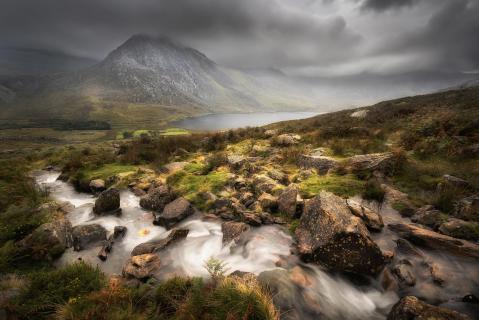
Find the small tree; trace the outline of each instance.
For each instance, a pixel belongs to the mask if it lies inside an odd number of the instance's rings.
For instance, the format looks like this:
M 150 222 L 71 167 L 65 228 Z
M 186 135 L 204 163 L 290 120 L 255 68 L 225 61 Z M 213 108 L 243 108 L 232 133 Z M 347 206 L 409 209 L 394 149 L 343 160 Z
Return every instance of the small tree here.
M 214 257 L 210 257 L 205 263 L 204 266 L 212 278 L 215 281 L 225 276 L 225 274 L 228 270 L 226 263 L 223 261 Z

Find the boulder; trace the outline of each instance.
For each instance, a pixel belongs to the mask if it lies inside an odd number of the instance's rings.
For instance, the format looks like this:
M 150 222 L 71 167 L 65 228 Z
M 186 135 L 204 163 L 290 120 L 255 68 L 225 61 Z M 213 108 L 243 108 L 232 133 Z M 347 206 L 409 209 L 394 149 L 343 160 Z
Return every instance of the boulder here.
M 20 252 L 27 254 L 35 260 L 41 260 L 45 259 L 50 260 L 60 256 L 65 250 L 73 245 L 72 230 L 72 226 L 69 220 L 62 218 L 52 222 L 43 224 L 36 229 L 28 236 L 16 243 L 16 245 L 19 249 Z M 38 248 L 42 248 L 42 250 L 38 250 Z
M 89 186 L 92 193 L 98 193 L 103 191 L 106 189 L 106 185 L 104 180 L 102 179 L 95 179 L 90 181 Z
M 72 232 L 73 242 L 73 247 L 75 251 L 80 251 L 87 248 L 92 245 L 96 243 L 107 239 L 107 233 L 106 229 L 102 226 L 98 224 L 92 224 L 88 225 L 80 225 L 74 227 Z
M 131 253 L 132 256 L 136 256 L 149 253 L 155 253 L 160 251 L 186 238 L 189 232 L 189 229 L 172 229 L 168 236 L 164 239 L 156 240 L 140 244 L 135 247 Z
M 258 200 L 263 211 L 267 211 L 272 212 L 276 211 L 278 207 L 278 202 L 277 198 L 268 193 L 263 193 L 258 199 Z
M 286 185 L 289 184 L 289 180 L 288 175 L 276 169 L 270 169 L 269 171 L 268 169 L 267 175 L 271 178 L 282 184 Z
M 187 162 L 173 162 L 165 165 L 161 168 L 161 172 L 169 174 L 172 174 L 179 171 L 184 169 L 189 163 Z
M 195 209 L 194 208 L 189 201 L 182 197 L 180 197 L 166 205 L 163 210 L 163 212 L 155 217 L 155 224 L 166 227 L 168 230 L 177 223 L 181 221 L 187 217 L 195 213 Z
M 459 201 L 455 204 L 455 208 L 453 214 L 456 217 L 465 220 L 479 221 L 479 195 L 474 195 L 465 198 Z
M 143 208 L 159 212 L 163 211 L 163 210 L 167 204 L 174 200 L 174 197 L 167 186 L 162 185 L 158 187 L 150 189 L 147 194 L 140 199 L 140 206 Z
M 276 145 L 283 146 L 291 146 L 297 144 L 300 139 L 300 137 L 296 135 L 290 134 L 281 134 L 281 135 L 274 137 L 273 136 L 273 141 Z
M 251 192 L 243 192 L 245 193 L 241 193 L 239 200 L 244 206 L 248 208 L 249 207 L 253 204 L 256 200 L 254 196 Z
M 399 281 L 399 283 L 405 286 L 414 286 L 416 283 L 416 279 L 411 262 L 408 260 L 401 260 L 394 266 L 393 271 Z
M 447 220 L 447 215 L 438 210 L 434 209 L 434 206 L 426 205 L 416 210 L 415 215 L 411 219 L 412 222 L 418 223 L 424 225 L 433 229 L 437 230 L 439 226 Z
M 289 186 L 281 192 L 278 198 L 278 208 L 280 213 L 283 213 L 287 215 L 292 218 L 298 217 L 297 216 L 297 200 L 299 192 L 297 186 Z
M 259 174 L 260 175 L 255 175 L 253 178 L 253 186 L 254 190 L 257 195 L 261 195 L 263 193 L 268 193 L 272 194 L 274 189 L 278 186 L 277 182 L 269 177 L 265 175 Z
M 417 226 L 413 224 L 388 224 L 389 229 L 399 234 L 401 237 L 406 239 L 417 245 L 431 248 L 442 251 L 447 251 L 453 254 L 461 256 L 468 256 L 476 258 L 479 258 L 479 245 L 466 241 L 461 240 L 445 235 L 426 229 Z
M 464 221 L 464 220 L 454 218 L 450 218 L 439 226 L 438 231 L 441 233 L 452 237 L 464 239 L 466 240 L 477 241 L 479 240 L 479 222 Z
M 443 181 L 438 184 L 438 190 L 449 189 L 464 190 L 470 187 L 470 186 L 469 182 L 463 179 L 450 175 L 443 175 L 442 180 Z
M 229 221 L 227 222 L 222 223 L 221 228 L 222 226 L 223 240 L 223 244 L 228 244 L 232 241 L 236 241 L 240 236 L 243 233 L 249 230 L 251 228 L 246 223 L 240 222 Z
M 369 171 L 373 171 L 377 170 L 381 172 L 388 173 L 392 168 L 394 164 L 394 155 L 391 153 L 375 153 L 373 154 L 357 155 L 349 158 L 347 162 L 348 162 L 349 166 L 353 172 Z
M 269 137 L 273 137 L 277 135 L 278 135 L 278 130 L 272 129 L 268 130 L 267 130 L 264 132 L 265 136 Z
M 305 154 L 299 156 L 298 162 L 298 166 L 303 169 L 316 169 L 319 174 L 326 174 L 329 170 L 337 168 L 339 164 L 339 162 L 333 158 L 325 156 L 307 155 L 303 155 Z
M 361 219 L 353 215 L 349 209 L 345 200 L 329 192 L 323 191 L 314 198 L 306 201 L 303 213 L 295 233 L 298 245 L 298 251 L 303 260 L 320 263 L 333 270 L 369 275 L 376 275 L 382 270 L 386 262 L 381 250 L 371 238 L 367 229 Z
M 112 233 L 104 243 L 98 254 L 98 257 L 103 261 L 107 260 L 108 255 L 111 251 L 115 242 L 120 240 L 125 236 L 127 229 L 126 227 L 122 226 L 116 226 L 115 225 L 113 235 Z
M 435 306 L 426 303 L 413 296 L 406 296 L 394 305 L 389 314 L 386 320 L 425 320 L 429 319 L 440 320 L 472 320 L 468 316 L 449 309 Z
M 376 232 L 380 232 L 384 226 L 384 224 L 381 215 L 377 212 L 370 209 L 353 200 L 349 199 L 348 198 L 347 203 L 349 208 L 354 215 L 362 219 L 365 224 L 370 231 Z
M 236 154 L 232 154 L 227 156 L 227 160 L 228 164 L 233 170 L 237 170 L 241 168 L 246 162 L 246 160 L 244 156 Z
M 241 211 L 243 212 L 238 212 L 238 214 L 240 218 L 240 220 L 250 225 L 255 226 L 261 226 L 262 222 L 263 222 L 260 215 L 250 211 Z
M 122 271 L 123 277 L 128 278 L 134 278 L 139 280 L 144 281 L 153 276 L 156 271 L 160 268 L 161 262 L 159 256 L 155 254 L 151 253 L 133 256 L 125 263 Z
M 100 215 L 105 214 L 117 214 L 121 213 L 120 204 L 120 193 L 118 189 L 114 188 L 110 188 L 100 193 L 99 197 L 96 199 L 95 204 L 93 208 L 93 212 Z

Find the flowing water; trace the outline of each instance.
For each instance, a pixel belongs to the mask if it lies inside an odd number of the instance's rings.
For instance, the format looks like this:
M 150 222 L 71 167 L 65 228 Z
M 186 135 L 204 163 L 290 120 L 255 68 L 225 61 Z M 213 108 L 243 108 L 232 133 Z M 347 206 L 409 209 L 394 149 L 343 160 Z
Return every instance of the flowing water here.
M 225 262 L 230 273 L 237 270 L 258 274 L 267 270 L 277 270 L 278 261 L 288 261 L 280 266 L 289 270 L 298 269 L 309 279 L 307 285 L 294 283 L 288 279 L 285 285 L 292 290 L 291 299 L 288 303 L 289 308 L 295 309 L 300 319 L 318 319 L 319 313 L 322 319 L 385 319 L 390 308 L 398 299 L 397 290 L 383 291 L 379 280 L 371 279 L 360 282 L 327 272 L 315 265 L 301 263 L 292 253 L 292 238 L 285 230 L 278 226 L 265 226 L 254 228 L 242 235 L 241 239 L 237 244 L 223 245 L 222 240 L 221 222 L 214 220 L 203 220 L 201 214 L 197 214 L 180 223 L 179 227 L 190 229 L 188 236 L 160 253 L 162 265 L 158 278 L 167 278 L 173 275 L 180 275 L 209 277 L 204 265 L 208 258 L 215 257 Z M 106 261 L 101 261 L 97 256 L 100 247 L 95 247 L 76 252 L 69 248 L 56 263 L 60 266 L 81 259 L 99 266 L 106 274 L 120 274 L 124 263 L 128 259 L 133 248 L 138 244 L 166 237 L 170 231 L 152 224 L 152 213 L 139 207 L 139 198 L 127 190 L 121 192 L 122 216 L 95 216 L 91 211 L 96 197 L 75 191 L 71 185 L 57 180 L 59 173 L 41 171 L 35 175 L 37 183 L 49 188 L 51 197 L 60 201 L 68 201 L 76 207 L 67 215 L 73 226 L 96 223 L 102 225 L 108 232 L 112 232 L 114 227 L 119 225 L 127 227 L 126 236 L 114 246 Z M 459 302 L 459 298 L 468 293 L 479 294 L 479 271 L 476 261 L 436 252 L 421 250 L 425 258 L 415 264 L 415 271 L 418 281 L 415 287 L 398 289 L 401 294 L 413 294 L 433 302 L 454 308 L 472 314 L 478 310 Z M 435 262 L 448 277 L 444 285 L 438 286 L 431 282 L 422 261 Z M 373 234 L 373 238 L 383 250 L 394 250 L 397 236 L 385 227 L 381 233 Z M 405 221 L 390 206 L 386 205 L 380 208 L 385 224 Z

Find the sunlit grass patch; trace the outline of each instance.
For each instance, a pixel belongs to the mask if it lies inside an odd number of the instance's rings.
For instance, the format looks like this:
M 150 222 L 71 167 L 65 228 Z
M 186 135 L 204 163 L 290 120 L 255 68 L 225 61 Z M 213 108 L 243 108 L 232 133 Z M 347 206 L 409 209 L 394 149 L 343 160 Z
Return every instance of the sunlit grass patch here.
M 185 135 L 189 135 L 190 133 L 188 130 L 180 128 L 168 128 L 166 129 L 161 131 L 160 134 L 160 135 L 164 136 L 168 136 Z
M 350 197 L 359 194 L 364 190 L 365 182 L 360 180 L 354 175 L 349 174 L 347 175 L 327 175 L 323 176 L 313 175 L 303 181 L 299 185 L 301 195 L 306 198 L 310 198 L 313 197 L 322 191 L 328 191 L 343 197 Z

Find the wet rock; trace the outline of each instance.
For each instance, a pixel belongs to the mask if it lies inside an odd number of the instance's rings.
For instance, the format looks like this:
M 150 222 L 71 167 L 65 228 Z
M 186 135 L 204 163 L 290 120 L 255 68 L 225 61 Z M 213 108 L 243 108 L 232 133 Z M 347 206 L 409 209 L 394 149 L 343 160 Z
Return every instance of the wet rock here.
M 348 164 L 352 171 L 356 172 L 365 171 L 373 171 L 377 170 L 384 173 L 390 172 L 394 164 L 394 155 L 391 153 L 376 153 L 372 154 L 359 155 L 353 156 L 348 159 Z
M 120 204 L 120 193 L 118 189 L 114 188 L 110 188 L 100 193 L 99 197 L 97 199 L 93 208 L 93 212 L 100 215 L 109 214 L 113 214 L 117 215 L 121 213 Z
M 103 191 L 106 189 L 106 185 L 104 180 L 102 179 L 93 179 L 95 180 L 91 180 L 89 184 L 89 187 L 92 193 L 96 193 L 95 194 Z
M 414 286 L 416 283 L 416 279 L 411 262 L 407 260 L 401 260 L 399 263 L 394 266 L 393 271 L 394 273 L 397 277 L 400 283 L 407 286 Z
M 428 205 L 420 208 L 416 211 L 414 216 L 411 219 L 411 221 L 424 225 L 433 229 L 437 230 L 440 225 L 447 220 L 447 215 L 438 210 L 434 209 L 434 207 Z
M 72 226 L 69 220 L 62 218 L 53 222 L 47 223 L 40 226 L 29 235 L 15 244 L 21 253 L 30 255 L 35 260 L 51 260 L 61 255 L 65 250 L 73 245 Z M 42 248 L 42 250 L 37 250 L 37 248 Z
M 472 320 L 468 316 L 449 309 L 434 306 L 426 303 L 413 296 L 407 296 L 402 298 L 399 302 L 394 305 L 387 318 L 389 320 L 419 320 L 423 319 L 446 320 Z
M 67 201 L 48 201 L 48 202 L 41 204 L 37 209 L 38 212 L 45 211 L 48 213 L 54 213 L 58 211 L 65 214 L 72 212 L 75 208 L 74 205 Z
M 70 177 L 69 173 L 65 172 L 63 172 L 58 176 L 57 180 L 61 181 L 66 182 L 68 181 Z
M 470 303 L 479 304 L 479 297 L 478 297 L 473 294 L 467 294 L 469 295 L 465 295 L 462 299 L 463 302 Z
M 240 220 L 252 226 L 261 226 L 262 222 L 261 216 L 254 212 L 246 211 L 242 211 L 244 212 L 239 212 Z
M 291 134 L 281 134 L 281 135 L 274 137 L 273 136 L 273 141 L 276 145 L 281 146 L 291 146 L 297 144 L 301 138 L 300 136 Z
M 75 226 L 72 231 L 73 243 L 73 247 L 75 251 L 80 251 L 87 248 L 92 245 L 99 242 L 107 239 L 107 233 L 106 229 L 102 226 L 98 224 L 92 224 L 88 225 L 83 225 Z
M 298 166 L 303 169 L 316 169 L 319 174 L 326 174 L 329 170 L 337 168 L 339 164 L 339 162 L 333 158 L 324 156 L 305 155 L 301 155 L 298 160 Z
M 152 241 L 140 244 L 135 247 L 131 253 L 132 256 L 136 256 L 149 253 L 155 253 L 160 251 L 186 238 L 189 232 L 189 229 L 172 229 L 168 236 L 163 239 Z
M 394 276 L 389 269 L 390 268 L 384 268 L 383 272 L 381 273 L 380 280 L 381 286 L 384 290 L 398 292 L 399 288 L 396 277 L 394 277 Z
M 222 226 L 223 240 L 223 244 L 228 244 L 232 241 L 236 241 L 240 236 L 243 233 L 249 230 L 250 229 L 249 225 L 245 224 L 246 223 L 240 222 L 229 221 L 227 222 L 222 223 L 221 228 Z
M 268 193 L 263 193 L 258 199 L 259 202 L 262 209 L 262 210 L 270 212 L 275 212 L 278 208 L 278 202 L 277 198 Z
M 400 253 L 407 255 L 410 255 L 418 257 L 423 257 L 423 254 L 408 241 L 400 238 L 396 240 L 397 248 L 396 250 Z
M 132 256 L 125 264 L 122 273 L 125 278 L 134 278 L 139 280 L 144 281 L 153 276 L 155 272 L 159 270 L 161 263 L 159 256 L 155 254 L 150 253 L 146 254 Z
M 479 245 L 466 241 L 461 240 L 448 236 L 410 224 L 389 224 L 388 228 L 397 233 L 402 237 L 417 245 L 439 250 L 443 251 L 444 250 L 456 255 L 470 256 L 471 257 L 479 258 Z
M 179 171 L 184 169 L 189 163 L 187 162 L 173 162 L 165 165 L 161 168 L 161 172 L 169 174 L 172 174 Z
M 195 213 L 195 209 L 194 208 L 189 201 L 182 197 L 180 197 L 166 205 L 163 210 L 163 212 L 155 217 L 155 224 L 166 227 L 168 230 L 177 223 L 181 221 L 187 217 Z
M 456 203 L 455 208 L 453 215 L 459 219 L 475 221 L 479 221 L 479 195 L 472 195 L 474 196 L 467 197 L 461 200 Z
M 140 206 L 143 208 L 154 211 L 159 212 L 163 211 L 163 210 L 167 204 L 174 200 L 174 197 L 167 186 L 158 186 L 160 187 L 153 188 L 148 191 L 147 195 L 143 196 L 140 200 Z
M 280 308 L 280 311 L 288 311 L 294 308 L 295 300 L 298 293 L 295 286 L 290 279 L 289 274 L 286 270 L 282 269 L 272 269 L 274 270 L 264 271 L 258 275 L 258 280 L 262 285 L 264 287 L 269 288 L 272 294 L 274 304 Z
M 384 226 L 384 224 L 381 216 L 379 213 L 372 210 L 351 199 L 348 199 L 347 202 L 349 208 L 354 215 L 362 219 L 362 220 L 366 225 L 369 230 L 375 232 L 380 232 Z
M 122 226 L 116 226 L 115 225 L 113 235 L 112 233 L 104 243 L 98 254 L 98 257 L 103 261 L 107 260 L 108 255 L 111 251 L 115 242 L 120 240 L 125 236 L 127 229 L 126 227 Z
M 297 186 L 290 186 L 283 190 L 280 194 L 278 198 L 278 206 L 279 212 L 287 215 L 292 218 L 298 217 L 297 204 L 297 200 L 299 192 Z
M 246 160 L 244 156 L 235 154 L 232 154 L 227 156 L 227 161 L 229 166 L 234 170 L 239 170 L 246 162 Z
M 466 221 L 459 219 L 454 218 L 450 218 L 448 221 L 441 224 L 438 229 L 439 232 L 446 235 L 457 238 L 474 241 L 479 241 L 479 222 Z
M 428 263 L 429 268 L 430 272 L 433 282 L 439 285 L 440 285 L 444 284 L 446 277 L 446 276 L 441 269 L 436 263 Z
M 369 275 L 376 275 L 381 271 L 385 264 L 384 256 L 376 243 L 372 240 L 366 227 L 362 221 L 351 213 L 345 200 L 331 193 L 323 191 L 313 199 L 306 201 L 304 211 L 301 217 L 300 222 L 295 234 L 298 242 L 298 251 L 302 259 L 323 264 L 333 270 Z

